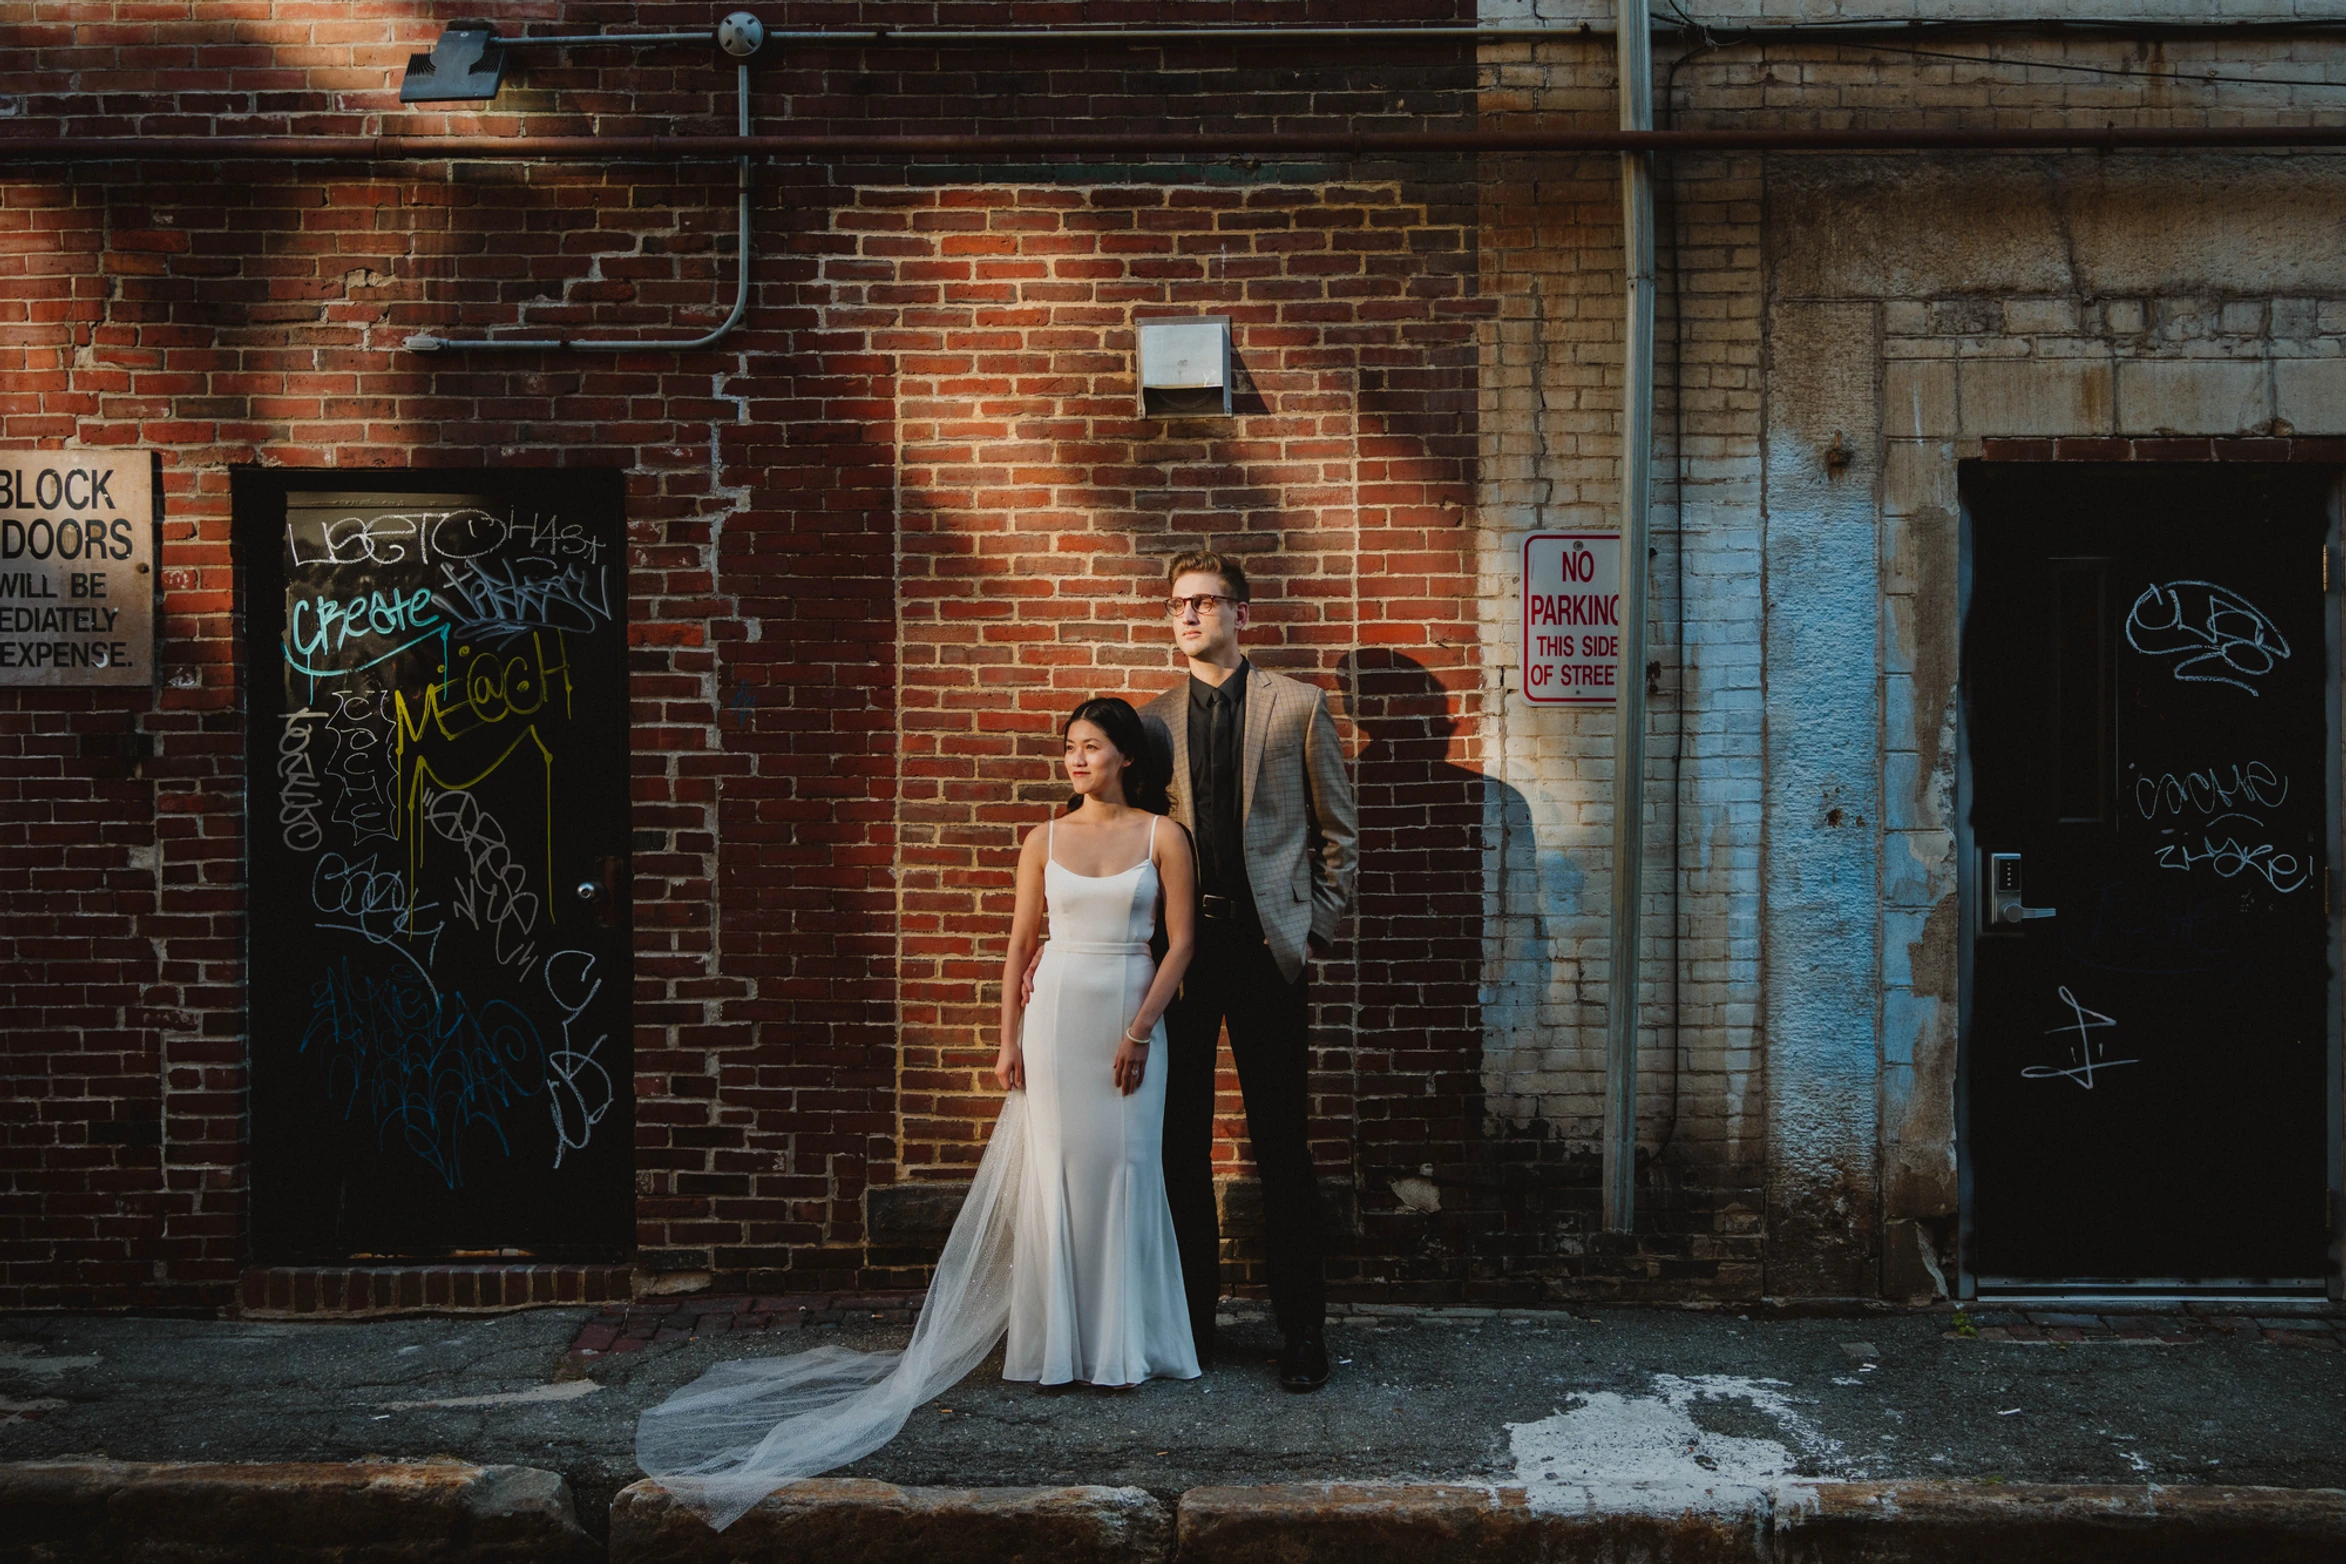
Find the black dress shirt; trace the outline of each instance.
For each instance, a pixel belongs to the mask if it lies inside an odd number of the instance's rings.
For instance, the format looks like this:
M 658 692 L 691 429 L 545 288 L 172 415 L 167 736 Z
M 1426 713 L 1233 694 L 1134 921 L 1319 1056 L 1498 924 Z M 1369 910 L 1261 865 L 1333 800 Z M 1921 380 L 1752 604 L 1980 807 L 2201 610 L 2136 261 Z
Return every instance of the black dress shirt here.
M 1189 683 L 1188 730 L 1189 781 L 1199 863 L 1201 896 L 1228 899 L 1220 910 L 1213 901 L 1204 904 L 1210 917 L 1220 911 L 1234 915 L 1242 926 L 1251 927 L 1256 921 L 1244 857 L 1242 802 L 1242 776 L 1247 664 L 1243 663 L 1218 689 L 1193 675 Z

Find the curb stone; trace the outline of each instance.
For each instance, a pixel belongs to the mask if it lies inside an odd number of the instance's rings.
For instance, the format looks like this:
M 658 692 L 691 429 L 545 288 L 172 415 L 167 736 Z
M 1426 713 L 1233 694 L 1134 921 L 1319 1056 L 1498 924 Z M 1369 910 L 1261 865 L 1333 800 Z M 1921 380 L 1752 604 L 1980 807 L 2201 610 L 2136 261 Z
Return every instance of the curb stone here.
M 768 1497 L 720 1534 L 647 1479 L 622 1490 L 612 1505 L 610 1564 L 729 1564 L 733 1561 L 784 1564 L 985 1564 L 1016 1559 L 1022 1564 L 1160 1564 L 1172 1554 L 1173 1530 L 1168 1507 L 1141 1488 L 1096 1486 L 974 1489 L 908 1488 L 870 1480 L 814 1479 L 794 1483 Z
M 1178 1564 L 1340 1564 L 1371 1557 L 1381 1564 L 1528 1564 L 1583 1558 L 1625 1564 L 1971 1564 L 1983 1559 L 2091 1564 L 2179 1564 L 2251 1558 L 2262 1564 L 2332 1564 L 2346 1556 L 2346 1491 L 2233 1487 L 2178 1488 L 1925 1482 L 1784 1483 L 1708 1510 L 1666 1513 L 1531 1506 L 1525 1489 L 1504 1486 L 1317 1484 L 1192 1489 L 1179 1500 Z
M 2346 1560 L 2346 1490 L 1969 1483 L 1943 1480 L 1793 1483 L 1720 1495 L 1715 1508 L 1669 1513 L 1532 1503 L 1525 1488 L 1483 1484 L 1332 1483 L 1193 1488 L 1171 1506 L 1136 1487 L 911 1488 L 871 1481 L 818 1479 L 790 1485 L 717 1534 L 648 1480 L 623 1489 L 611 1506 L 610 1564 L 993 1564 L 1319 1564 L 1547 1564 L 1575 1558 L 1626 1564 L 1963 1564 L 1985 1558 L 2077 1564 L 2180 1564 L 2251 1558 L 2262 1564 Z M 541 1469 L 436 1461 L 251 1465 L 130 1463 L 95 1460 L 0 1465 L 0 1564 L 601 1564 L 607 1552 L 579 1527 L 564 1479 Z
M 254 1560 L 353 1564 L 594 1564 L 603 1552 L 578 1524 L 568 1485 L 555 1473 L 521 1466 L 477 1466 L 454 1461 L 251 1464 L 138 1463 L 97 1460 L 0 1464 L 0 1564 L 207 1564 Z
M 1385 1485 L 1328 1483 L 1192 1489 L 1180 1498 L 1177 1554 L 1180 1564 L 1353 1564 L 1365 1559 L 1387 1564 L 1541 1564 L 1558 1560 L 1604 1560 L 1608 1564 L 1748 1564 L 1766 1558 L 1761 1518 L 1752 1512 L 1655 1514 L 1629 1512 L 1533 1510 L 1523 1488 L 1462 1484 Z
M 1921 1481 L 1820 1484 L 1800 1492 L 1780 1489 L 1771 1530 L 1776 1564 L 1846 1564 L 1890 1560 L 1905 1564 L 1969 1564 L 1974 1560 L 2059 1560 L 2063 1564 L 2179 1564 L 2252 1559 L 2259 1564 L 2332 1564 L 2346 1557 L 2346 1491 L 2267 1488 L 1989 1484 Z

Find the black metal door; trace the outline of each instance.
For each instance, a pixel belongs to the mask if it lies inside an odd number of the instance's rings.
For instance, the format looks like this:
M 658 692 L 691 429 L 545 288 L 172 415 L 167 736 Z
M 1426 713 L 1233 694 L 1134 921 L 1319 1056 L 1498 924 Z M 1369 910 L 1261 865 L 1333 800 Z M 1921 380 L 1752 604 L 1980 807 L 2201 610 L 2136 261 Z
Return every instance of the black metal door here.
M 2327 474 L 2285 468 L 1972 467 L 1965 470 L 1968 581 L 1961 670 L 1969 839 L 1964 1077 L 1968 1271 L 1979 1284 L 2310 1285 L 2327 1272 L 2331 804 Z
M 248 613 L 252 1221 L 257 1258 L 269 1261 L 505 1256 L 582 1259 L 623 1257 L 632 1232 L 628 731 L 621 486 L 616 472 L 406 474 L 367 492 L 327 489 L 320 474 L 239 473 L 235 498 Z

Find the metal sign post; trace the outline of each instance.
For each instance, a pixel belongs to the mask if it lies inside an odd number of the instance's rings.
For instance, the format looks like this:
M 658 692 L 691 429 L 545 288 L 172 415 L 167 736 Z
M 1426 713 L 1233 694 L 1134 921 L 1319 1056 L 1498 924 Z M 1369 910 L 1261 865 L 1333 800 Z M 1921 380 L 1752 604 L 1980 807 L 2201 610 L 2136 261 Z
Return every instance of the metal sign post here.
M 1607 1231 L 1629 1233 L 1634 1224 L 1640 925 L 1642 891 L 1646 619 L 1649 486 L 1651 466 L 1655 324 L 1652 154 L 1631 150 L 1622 155 L 1625 238 L 1626 305 L 1621 464 L 1621 602 L 1614 791 L 1614 818 L 1603 1152 L 1603 1223 Z M 1652 130 L 1650 15 L 1646 0 L 1621 0 L 1617 32 L 1621 129 Z

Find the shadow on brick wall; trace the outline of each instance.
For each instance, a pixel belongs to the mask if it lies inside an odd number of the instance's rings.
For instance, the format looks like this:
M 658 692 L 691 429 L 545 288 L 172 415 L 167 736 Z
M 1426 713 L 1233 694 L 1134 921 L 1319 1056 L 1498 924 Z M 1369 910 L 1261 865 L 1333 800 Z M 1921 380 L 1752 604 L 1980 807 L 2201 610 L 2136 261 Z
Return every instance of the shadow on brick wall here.
M 1397 648 L 1370 647 L 1349 652 L 1340 664 L 1353 720 L 1368 741 L 1357 759 L 1362 851 L 1356 927 L 1357 1175 L 1363 1235 L 1347 1281 L 1380 1296 L 1456 1297 L 1497 1270 L 1490 1242 L 1505 1218 L 1495 1199 L 1484 1132 L 1481 1007 L 1483 822 L 1492 803 L 1521 814 L 1524 802 L 1506 784 L 1455 763 L 1450 756 L 1464 719 L 1458 698 L 1429 667 Z

